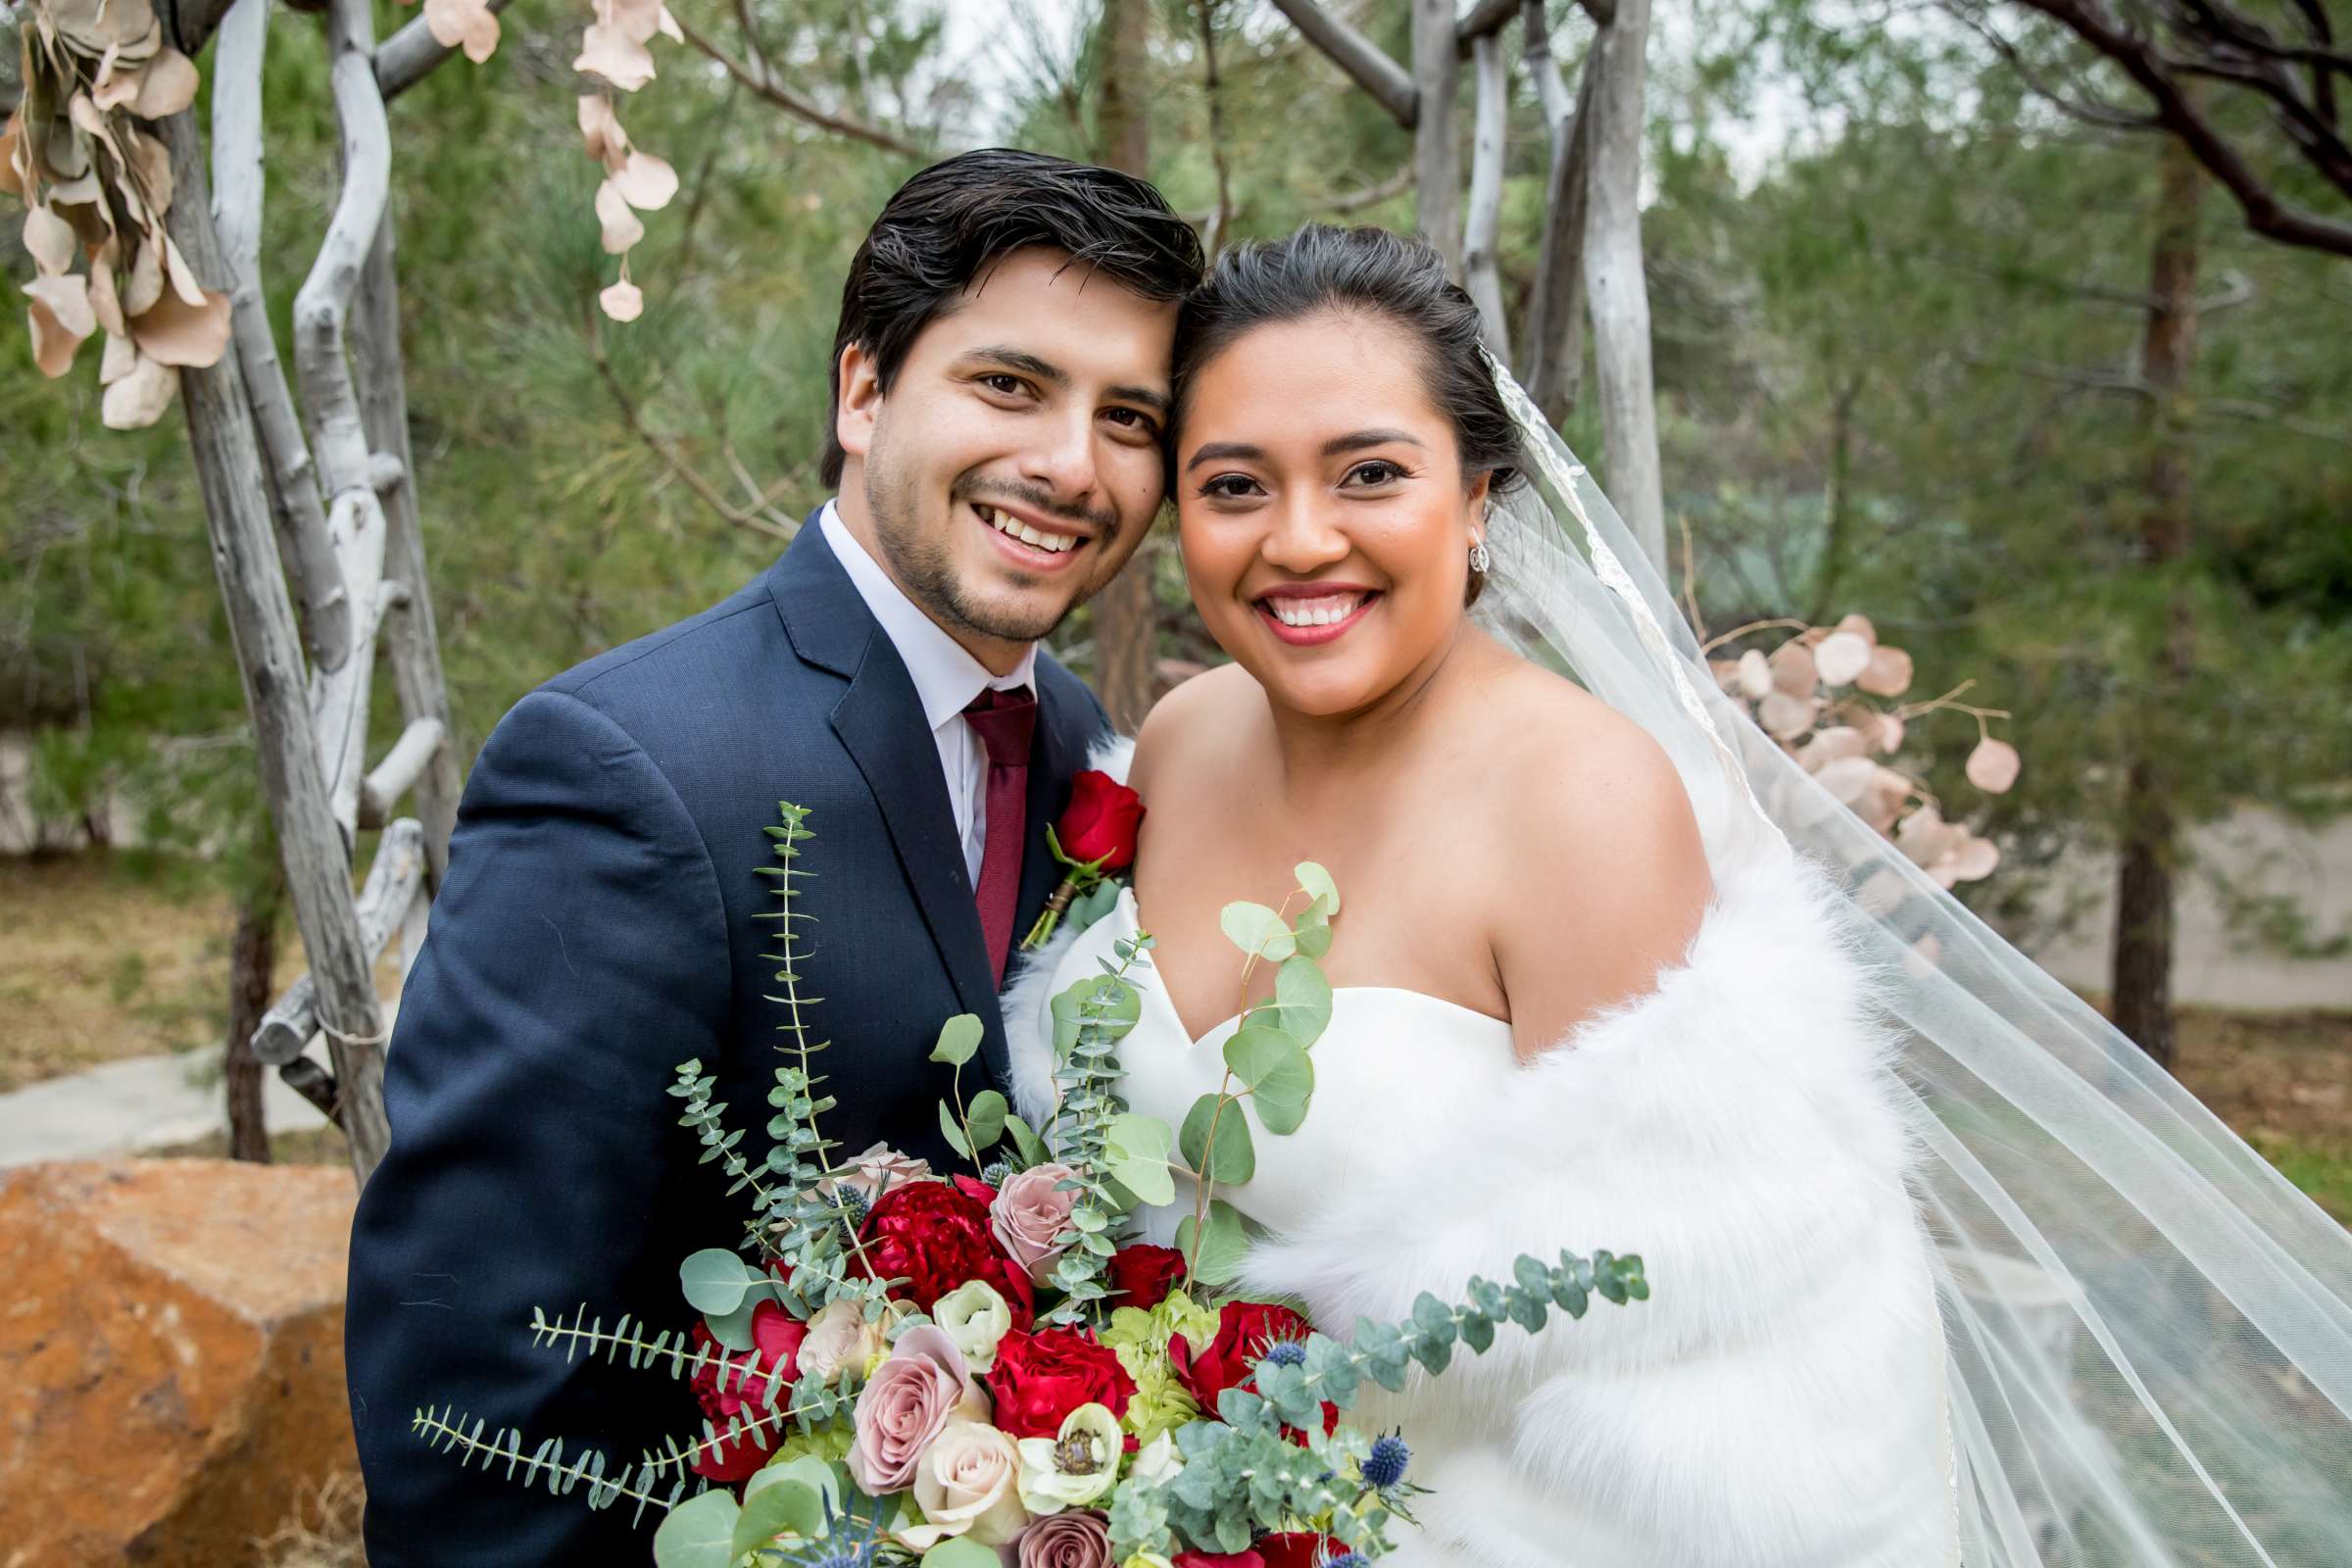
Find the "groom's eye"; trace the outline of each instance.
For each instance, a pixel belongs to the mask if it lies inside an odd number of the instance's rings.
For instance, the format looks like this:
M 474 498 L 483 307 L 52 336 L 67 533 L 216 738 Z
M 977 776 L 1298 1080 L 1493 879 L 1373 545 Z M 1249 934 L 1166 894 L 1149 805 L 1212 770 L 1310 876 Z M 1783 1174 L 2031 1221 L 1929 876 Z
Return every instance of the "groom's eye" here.
M 1103 416 L 1124 433 L 1136 436 L 1146 441 L 1156 441 L 1158 434 L 1158 426 L 1155 420 L 1140 410 L 1124 407 L 1112 407 L 1104 410 Z
M 1020 397 L 1027 393 L 1027 385 L 1020 377 L 1004 372 L 988 372 L 979 377 L 980 382 L 991 391 L 1006 397 Z

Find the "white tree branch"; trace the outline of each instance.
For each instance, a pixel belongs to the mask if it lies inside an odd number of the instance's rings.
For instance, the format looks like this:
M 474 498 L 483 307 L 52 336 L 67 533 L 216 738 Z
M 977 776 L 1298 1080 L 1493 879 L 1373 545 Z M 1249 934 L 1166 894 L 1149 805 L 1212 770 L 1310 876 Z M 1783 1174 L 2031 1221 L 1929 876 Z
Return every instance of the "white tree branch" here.
M 1301 33 L 1380 104 L 1401 127 L 1413 129 L 1419 113 L 1415 78 L 1381 48 L 1313 0 L 1273 0 L 1274 5 Z
M 1472 172 L 1464 244 L 1465 284 L 1480 309 L 1489 350 L 1499 358 L 1508 358 L 1507 331 L 1499 275 L 1498 251 L 1508 82 L 1500 39 L 1491 31 L 1476 36 L 1472 42 L 1476 102 Z

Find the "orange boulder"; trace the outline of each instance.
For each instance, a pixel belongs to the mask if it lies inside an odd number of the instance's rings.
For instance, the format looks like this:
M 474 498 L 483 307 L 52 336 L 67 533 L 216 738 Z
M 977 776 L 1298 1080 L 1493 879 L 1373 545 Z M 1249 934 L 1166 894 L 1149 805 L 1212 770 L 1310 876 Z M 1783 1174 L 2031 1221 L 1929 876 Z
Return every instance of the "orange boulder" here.
M 187 1568 L 242 1568 L 255 1560 L 254 1542 L 281 1526 L 332 1474 L 356 1470 L 342 1355 L 346 1261 L 355 1189 L 348 1170 L 176 1159 L 41 1164 L 0 1172 L 0 1568 L 47 1568 L 122 1562 Z

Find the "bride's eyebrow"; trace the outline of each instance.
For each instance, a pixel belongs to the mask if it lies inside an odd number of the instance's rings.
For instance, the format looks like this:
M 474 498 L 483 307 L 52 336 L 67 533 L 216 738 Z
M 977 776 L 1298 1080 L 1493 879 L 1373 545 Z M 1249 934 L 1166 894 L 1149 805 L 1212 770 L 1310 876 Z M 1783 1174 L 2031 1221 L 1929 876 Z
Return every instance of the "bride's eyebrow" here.
M 1319 454 L 1325 458 L 1394 443 L 1401 443 L 1426 450 L 1426 443 L 1405 430 L 1391 428 L 1375 428 L 1334 437 L 1323 444 Z M 1249 443 L 1224 442 L 1206 444 L 1196 450 L 1186 465 L 1187 472 L 1206 462 L 1227 460 L 1263 461 L 1266 455 L 1262 448 Z
M 1265 454 L 1262 448 L 1247 443 L 1224 442 L 1206 444 L 1196 450 L 1186 465 L 1187 472 L 1206 462 L 1231 460 L 1250 461 L 1263 461 Z
M 1326 458 L 1393 443 L 1402 443 L 1426 450 L 1426 444 L 1408 432 L 1393 428 L 1375 428 L 1339 436 L 1325 442 L 1320 455 Z

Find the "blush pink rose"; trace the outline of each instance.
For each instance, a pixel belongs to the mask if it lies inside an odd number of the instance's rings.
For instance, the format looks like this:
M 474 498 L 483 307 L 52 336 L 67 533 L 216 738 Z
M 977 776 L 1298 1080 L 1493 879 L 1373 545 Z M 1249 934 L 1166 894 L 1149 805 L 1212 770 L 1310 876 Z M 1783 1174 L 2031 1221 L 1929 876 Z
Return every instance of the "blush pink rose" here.
M 922 1451 L 956 1414 L 985 1420 L 987 1403 L 971 1380 L 966 1361 L 946 1333 L 933 1324 L 907 1330 L 860 1391 L 853 1411 L 854 1442 L 846 1463 L 858 1485 L 869 1494 L 880 1495 L 905 1491 L 912 1482 Z
M 1055 1190 L 1058 1184 L 1071 1180 L 1075 1173 L 1064 1163 L 1044 1163 L 1010 1176 L 1003 1185 L 990 1210 L 992 1231 L 999 1244 L 1027 1273 L 1033 1283 L 1044 1282 L 1067 1245 L 1056 1245 L 1054 1238 L 1069 1230 L 1069 1218 L 1077 1194 L 1075 1190 Z
M 1077 1510 L 1037 1518 L 1014 1541 L 1017 1568 L 1111 1568 L 1113 1559 L 1104 1514 L 1089 1510 Z

